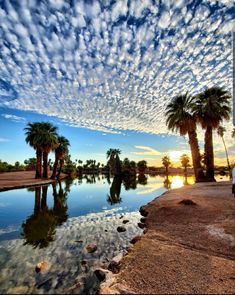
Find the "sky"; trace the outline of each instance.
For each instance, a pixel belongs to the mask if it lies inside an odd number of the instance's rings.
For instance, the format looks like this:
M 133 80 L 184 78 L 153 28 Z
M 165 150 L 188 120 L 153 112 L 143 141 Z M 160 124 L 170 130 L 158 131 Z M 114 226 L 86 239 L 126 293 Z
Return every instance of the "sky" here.
M 47 1 L 25 0 L 0 0 L 0 148 L 0 159 L 12 163 L 35 156 L 34 150 L 26 145 L 24 130 L 28 122 L 48 121 L 57 126 L 59 133 L 69 139 L 71 159 L 95 159 L 102 163 L 106 163 L 106 151 L 110 148 L 118 148 L 122 151 L 121 158 L 127 157 L 136 161 L 144 159 L 151 165 L 160 166 L 163 155 L 168 154 L 177 167 L 180 154 L 190 152 L 187 138 L 169 132 L 166 127 L 164 114 L 166 106 L 172 98 L 187 91 L 193 95 L 198 93 L 204 89 L 215 85 L 224 87 L 232 93 L 232 33 L 235 29 L 235 0 L 225 0 L 190 1 L 182 0 L 117 0 L 71 1 L 53 0 Z M 231 160 L 235 162 L 235 140 L 230 137 L 233 128 L 232 116 L 230 121 L 222 123 L 226 128 L 225 138 Z M 226 165 L 224 150 L 221 139 L 214 133 L 214 143 L 216 164 Z M 198 126 L 198 134 L 201 151 L 203 151 L 203 130 Z

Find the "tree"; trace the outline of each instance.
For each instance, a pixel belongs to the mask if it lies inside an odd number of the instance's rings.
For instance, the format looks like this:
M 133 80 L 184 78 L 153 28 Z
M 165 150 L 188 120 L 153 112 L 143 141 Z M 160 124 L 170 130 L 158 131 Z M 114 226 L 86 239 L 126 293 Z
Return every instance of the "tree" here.
M 193 99 L 187 92 L 185 95 L 180 95 L 175 97 L 167 106 L 165 116 L 166 114 L 166 122 L 168 129 L 174 132 L 178 132 L 182 136 L 188 135 L 191 152 L 194 171 L 195 177 L 195 181 L 198 182 L 204 181 L 204 175 L 201 164 L 201 158 L 198 141 L 197 137 L 196 126 L 196 121 L 195 117 L 191 113 L 191 107 Z
M 215 181 L 214 174 L 214 163 L 213 140 L 213 129 L 217 129 L 223 120 L 229 120 L 230 116 L 231 110 L 230 104 L 231 96 L 229 92 L 220 87 L 214 86 L 215 87 L 208 88 L 194 97 L 194 102 L 192 106 L 193 113 L 197 120 L 205 131 L 205 143 L 204 147 L 206 166 L 206 175 L 207 181 Z
M 147 162 L 144 160 L 140 161 L 137 163 L 137 166 L 139 173 L 143 173 L 142 174 L 146 171 L 147 167 Z
M 226 130 L 223 126 L 219 126 L 217 129 L 217 133 L 219 137 L 220 136 L 222 140 L 225 150 L 227 162 L 229 173 L 231 169 L 229 159 L 226 145 L 224 139 L 224 132 L 226 132 Z
M 58 144 L 58 140 L 57 127 L 53 126 L 51 123 L 47 122 L 43 122 L 42 121 L 41 126 L 43 141 L 41 145 L 43 153 L 43 178 L 48 178 L 48 155 L 51 150 L 55 150 L 57 148 Z
M 187 168 L 190 167 L 190 163 L 189 165 L 190 160 L 188 155 L 186 154 L 182 154 L 180 158 L 181 164 L 184 169 L 185 176 L 187 173 Z
M 26 143 L 27 143 L 36 150 L 36 157 L 37 161 L 36 166 L 36 171 L 35 178 L 41 178 L 42 168 L 42 152 L 43 152 L 42 148 L 42 144 L 43 138 L 41 128 L 41 123 L 39 122 L 35 122 L 33 123 L 28 123 L 26 128 L 23 130 L 27 131 L 25 132 L 26 138 Z
M 170 164 L 171 166 L 170 158 L 168 156 L 164 156 L 162 159 L 162 163 L 166 170 L 166 174 L 168 175 L 168 171 Z
M 61 160 L 67 153 L 68 155 L 68 148 L 70 144 L 68 139 L 63 136 L 58 136 L 58 145 L 55 150 L 55 160 L 53 168 L 53 172 L 51 176 L 51 179 L 55 179 L 57 171 L 58 165 L 60 162 L 60 169 L 59 171 L 61 171 L 61 167 L 62 163 Z M 59 172 L 58 171 L 57 178 L 58 177 L 60 176 Z
M 111 174 L 116 175 L 120 175 L 121 173 L 121 163 L 119 157 L 120 153 L 121 155 L 121 150 L 119 149 L 114 149 L 110 148 L 106 153 L 107 157 L 108 159 L 109 157 L 108 164 Z

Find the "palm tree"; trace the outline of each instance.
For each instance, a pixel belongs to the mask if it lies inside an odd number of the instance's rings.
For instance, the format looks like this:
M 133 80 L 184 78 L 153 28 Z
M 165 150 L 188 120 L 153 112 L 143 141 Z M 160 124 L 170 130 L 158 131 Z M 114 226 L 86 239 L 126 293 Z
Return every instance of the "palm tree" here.
M 26 137 L 26 143 L 27 143 L 36 150 L 36 171 L 35 178 L 41 178 L 42 168 L 42 153 L 43 151 L 42 146 L 43 138 L 41 128 L 41 123 L 39 122 L 35 122 L 33 123 L 28 123 L 26 128 L 24 128 Z
M 228 154 L 227 149 L 224 139 L 223 135 L 224 137 L 224 132 L 226 132 L 226 130 L 223 126 L 219 126 L 217 129 L 217 133 L 221 138 L 222 139 L 225 150 L 227 161 L 228 169 L 230 173 L 230 168 L 231 170 Z
M 43 122 L 39 125 L 41 125 L 41 129 L 43 140 L 41 147 L 43 151 L 43 178 L 48 178 L 48 155 L 50 151 L 55 149 L 58 145 L 58 140 L 57 127 L 53 126 L 50 122 Z
M 121 165 L 119 157 L 120 153 L 121 155 L 121 150 L 119 149 L 113 149 L 111 147 L 106 153 L 108 159 L 109 157 L 108 163 L 110 170 L 111 174 L 115 175 L 119 175 L 121 172 Z
M 204 175 L 201 164 L 201 157 L 199 147 L 196 130 L 196 120 L 194 116 L 190 112 L 193 98 L 187 93 L 186 94 L 177 96 L 167 105 L 166 111 L 165 116 L 166 114 L 166 122 L 168 129 L 174 132 L 178 132 L 182 136 L 188 135 L 191 152 L 194 171 L 195 177 L 195 181 L 198 182 L 204 181 Z
M 171 166 L 170 158 L 168 156 L 164 156 L 162 159 L 162 163 L 164 166 L 166 170 L 166 174 L 168 175 L 168 171 L 170 164 Z
M 68 155 L 68 147 L 70 144 L 68 139 L 63 136 L 58 136 L 58 145 L 55 150 L 55 160 L 53 168 L 53 172 L 51 176 L 51 179 L 55 179 L 59 161 L 61 165 L 62 163 L 60 161 L 67 153 Z
M 231 110 L 230 104 L 231 96 L 229 92 L 220 87 L 215 86 L 205 90 L 194 97 L 194 103 L 192 106 L 193 113 L 197 120 L 205 131 L 205 144 L 204 148 L 206 165 L 206 175 L 207 181 L 215 181 L 214 174 L 214 163 L 213 140 L 213 130 L 218 128 L 223 119 L 229 120 L 230 116 Z
M 184 169 L 185 176 L 187 173 L 187 168 L 190 167 L 190 163 L 189 165 L 190 160 L 188 155 L 186 154 L 182 154 L 180 158 L 181 164 Z

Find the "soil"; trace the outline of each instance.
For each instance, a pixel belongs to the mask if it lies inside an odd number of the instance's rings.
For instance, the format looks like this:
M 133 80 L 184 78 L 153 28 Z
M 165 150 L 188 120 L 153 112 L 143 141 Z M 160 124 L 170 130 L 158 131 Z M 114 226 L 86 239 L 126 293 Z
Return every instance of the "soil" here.
M 231 191 L 232 182 L 220 182 L 216 183 L 199 183 L 192 186 L 188 186 L 170 191 L 157 198 L 143 207 L 147 213 L 145 234 L 131 247 L 129 253 L 122 259 L 120 272 L 112 277 L 111 283 L 107 282 L 102 284 L 100 290 L 100 294 L 134 293 L 141 294 L 180 294 L 184 293 L 191 294 L 235 294 L 235 199 Z

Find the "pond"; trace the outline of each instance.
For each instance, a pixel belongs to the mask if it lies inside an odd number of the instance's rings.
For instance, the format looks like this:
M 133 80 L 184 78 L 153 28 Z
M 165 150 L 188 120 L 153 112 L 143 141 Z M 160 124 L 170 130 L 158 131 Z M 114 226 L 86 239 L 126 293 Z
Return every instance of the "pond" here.
M 87 293 L 95 293 L 98 287 L 99 282 L 93 271 L 99 267 L 107 267 L 111 259 L 120 253 L 125 254 L 133 237 L 142 233 L 143 229 L 138 226 L 141 217 L 138 211 L 140 207 L 163 193 L 168 189 L 180 187 L 186 183 L 183 176 L 170 176 L 166 178 L 162 176 L 142 176 L 123 179 L 117 178 L 111 179 L 104 175 L 94 176 L 89 174 L 78 179 L 66 179 L 56 184 L 25 189 L 12 190 L 0 193 L 0 293 L 20 293 L 49 294 L 74 293 L 78 294 Z M 91 243 L 97 248 L 93 253 L 86 247 Z M 193 177 L 188 177 L 186 185 L 194 183 Z M 123 232 L 116 231 L 118 227 L 122 227 Z

